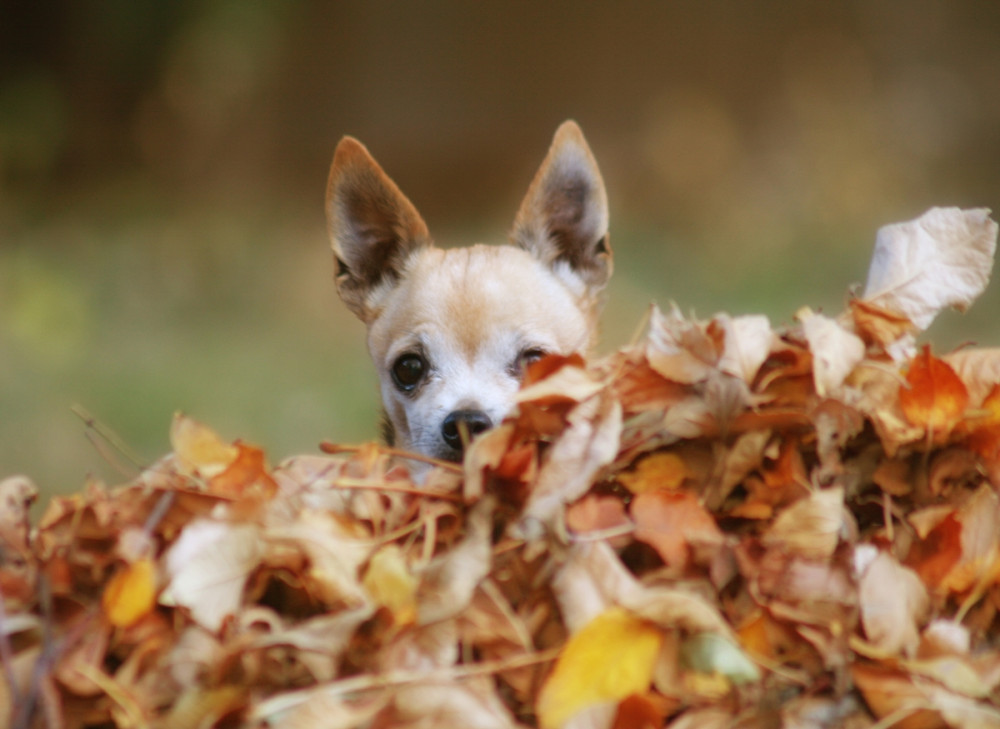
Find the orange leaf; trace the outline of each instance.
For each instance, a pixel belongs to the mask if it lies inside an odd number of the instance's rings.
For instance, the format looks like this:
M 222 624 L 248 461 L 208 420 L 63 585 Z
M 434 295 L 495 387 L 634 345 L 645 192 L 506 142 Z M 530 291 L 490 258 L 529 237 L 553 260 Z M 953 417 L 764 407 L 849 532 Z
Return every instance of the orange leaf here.
M 851 670 L 853 678 L 869 707 L 878 719 L 899 713 L 899 719 L 891 725 L 900 729 L 944 729 L 947 725 L 938 712 L 923 708 L 929 705 L 925 695 L 910 677 L 900 672 L 856 663 Z
M 917 331 L 917 328 L 908 317 L 882 308 L 871 303 L 860 299 L 855 299 L 849 303 L 851 315 L 856 329 L 864 341 L 886 347 L 907 334 Z
M 778 660 L 785 654 L 796 649 L 801 645 L 799 636 L 791 631 L 787 626 L 775 620 L 765 611 L 761 611 L 744 622 L 739 628 L 737 633 L 740 645 L 750 656 L 755 656 L 774 661 Z
M 277 490 L 277 485 L 269 474 L 263 451 L 259 448 L 236 442 L 237 455 L 222 472 L 211 479 L 209 485 L 211 492 L 220 496 L 236 497 L 254 494 L 269 499 Z
M 112 625 L 123 628 L 129 627 L 151 612 L 155 604 L 156 589 L 155 584 L 155 567 L 152 559 L 146 558 L 130 564 L 124 569 L 115 574 L 108 582 L 103 595 L 103 607 Z
M 575 533 L 582 533 L 620 528 L 628 526 L 628 521 L 622 501 L 618 497 L 589 494 L 582 499 L 569 506 L 566 513 L 566 525 L 569 530 Z
M 633 695 L 626 698 L 619 706 L 612 729 L 657 729 L 663 726 L 665 717 L 674 707 L 673 702 L 658 694 L 648 693 L 644 695 Z
M 239 455 L 238 447 L 224 442 L 215 431 L 202 423 L 178 412 L 174 417 L 170 432 L 171 445 L 177 456 L 188 468 L 206 478 L 210 478 L 224 471 Z
M 961 536 L 962 532 L 962 525 L 953 512 L 946 517 L 921 540 L 914 542 L 906 561 L 917 573 L 925 584 L 935 589 L 949 573 L 962 556 Z
M 683 458 L 672 452 L 663 451 L 645 458 L 638 463 L 634 471 L 622 473 L 617 476 L 617 480 L 634 493 L 638 494 L 655 490 L 675 490 L 681 487 L 684 481 L 690 474 Z
M 635 538 L 648 544 L 655 549 L 666 564 L 684 570 L 689 562 L 693 541 L 696 545 L 721 544 L 723 536 L 714 519 L 693 495 L 677 494 L 661 491 L 650 491 L 638 495 L 631 504 L 631 515 L 636 524 Z
M 541 727 L 548 729 L 559 727 L 583 709 L 602 703 L 619 702 L 632 695 L 645 693 L 649 688 L 663 638 L 661 631 L 652 624 L 619 607 L 613 607 L 600 614 L 569 639 L 562 651 L 554 669 L 547 679 L 538 698 L 537 711 Z
M 655 362 L 647 363 L 626 363 L 614 384 L 616 394 L 629 412 L 666 409 L 680 401 L 689 394 L 690 387 L 668 378 L 661 370 L 666 368 L 661 361 L 658 368 Z M 690 355 L 675 355 L 680 358 L 690 358 Z
M 564 367 L 584 367 L 584 359 L 578 354 L 572 354 L 568 356 L 550 354 L 530 364 L 526 369 L 522 386 L 527 387 L 552 375 Z
M 984 418 L 986 426 L 1000 426 L 1000 383 L 994 385 L 982 402 L 982 408 L 985 412 Z
M 900 405 L 907 420 L 913 425 L 923 427 L 932 433 L 946 434 L 956 425 L 962 416 L 968 403 L 968 393 L 966 387 L 950 365 L 931 355 L 929 346 L 925 345 L 921 353 L 914 358 L 906 375 L 907 386 L 900 386 L 899 397 Z
M 966 419 L 962 425 L 964 430 L 968 432 L 964 445 L 980 458 L 992 483 L 1000 483 L 1000 384 L 996 384 L 990 391 L 983 401 L 979 413 Z

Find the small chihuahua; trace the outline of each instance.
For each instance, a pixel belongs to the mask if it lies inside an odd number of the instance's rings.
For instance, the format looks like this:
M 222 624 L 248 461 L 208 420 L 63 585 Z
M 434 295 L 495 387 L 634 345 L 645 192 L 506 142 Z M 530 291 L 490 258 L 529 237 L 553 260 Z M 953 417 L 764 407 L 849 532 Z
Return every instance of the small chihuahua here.
M 470 438 L 500 422 L 512 408 L 526 365 L 548 354 L 584 353 L 594 344 L 604 288 L 612 271 L 606 192 L 596 162 L 576 122 L 563 122 L 516 215 L 509 245 L 441 249 L 435 246 L 417 209 L 354 137 L 344 137 L 335 149 L 326 192 L 328 230 L 336 262 L 336 282 L 340 298 L 367 327 L 368 349 L 379 374 L 384 412 L 383 435 L 387 443 L 434 458 L 459 461 Z

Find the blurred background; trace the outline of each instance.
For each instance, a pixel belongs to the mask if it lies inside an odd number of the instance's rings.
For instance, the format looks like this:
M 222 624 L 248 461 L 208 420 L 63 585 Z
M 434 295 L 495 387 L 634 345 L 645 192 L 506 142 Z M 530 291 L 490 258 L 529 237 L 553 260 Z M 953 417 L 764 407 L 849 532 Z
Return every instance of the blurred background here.
M 181 409 L 220 431 L 266 447 L 272 461 L 315 449 L 320 439 L 355 442 L 376 437 L 377 390 L 364 347 L 364 330 L 336 299 L 322 207 L 332 149 L 345 132 L 360 137 L 421 211 L 439 243 L 501 242 L 559 121 L 578 119 L 599 162 L 609 191 L 616 269 L 605 319 L 602 352 L 629 342 L 652 300 L 706 317 L 718 312 L 767 314 L 775 326 L 788 322 L 801 305 L 838 314 L 852 285 L 863 283 L 877 227 L 916 216 L 932 205 L 1000 207 L 1000 3 L 974 0 L 615 2 L 320 2 L 108 0 L 0 1 L 0 476 L 26 472 L 48 493 L 78 491 L 90 474 L 115 484 L 128 476 L 89 441 L 76 404 L 114 431 L 147 464 L 167 451 L 170 416 Z M 1000 345 L 1000 285 L 995 284 L 967 315 L 942 315 L 925 337 L 939 352 L 967 341 Z

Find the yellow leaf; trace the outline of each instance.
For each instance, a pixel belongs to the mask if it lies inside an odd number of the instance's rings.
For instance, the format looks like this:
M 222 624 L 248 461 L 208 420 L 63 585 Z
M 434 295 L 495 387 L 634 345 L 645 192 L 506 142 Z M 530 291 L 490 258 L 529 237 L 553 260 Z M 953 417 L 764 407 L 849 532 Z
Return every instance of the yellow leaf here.
M 663 451 L 652 455 L 640 461 L 633 472 L 624 472 L 618 475 L 617 479 L 633 493 L 640 493 L 657 490 L 675 490 L 680 488 L 684 481 L 689 475 L 689 471 L 683 459 L 675 453 Z
M 211 478 L 223 472 L 239 456 L 239 449 L 234 445 L 225 442 L 209 427 L 181 413 L 176 413 L 170 431 L 171 446 L 178 457 L 185 465 L 205 478 Z
M 149 613 L 155 605 L 155 568 L 152 559 L 147 558 L 136 561 L 114 575 L 107 584 L 103 597 L 103 607 L 112 625 L 123 628 L 127 628 Z
M 412 623 L 416 617 L 416 592 L 418 585 L 418 580 L 409 570 L 400 548 L 394 544 L 388 544 L 377 552 L 371 559 L 363 580 L 364 587 L 376 603 L 387 608 L 393 615 L 397 623 L 402 624 Z
M 642 693 L 648 689 L 656 661 L 663 639 L 662 633 L 652 624 L 619 607 L 612 607 L 595 618 L 567 641 L 553 671 L 545 682 L 538 700 L 537 709 L 541 727 L 551 729 L 561 726 L 579 711 L 600 703 L 617 702 L 633 694 Z

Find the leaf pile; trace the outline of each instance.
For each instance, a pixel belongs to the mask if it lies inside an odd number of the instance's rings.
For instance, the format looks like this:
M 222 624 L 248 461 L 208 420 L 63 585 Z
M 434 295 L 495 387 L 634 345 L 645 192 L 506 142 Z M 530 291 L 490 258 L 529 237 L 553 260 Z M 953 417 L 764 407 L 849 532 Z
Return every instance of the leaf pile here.
M 550 357 L 531 367 L 514 416 L 473 443 L 461 467 L 404 460 L 375 445 L 294 457 L 271 469 L 259 448 L 224 441 L 198 422 L 179 415 L 171 430 L 172 452 L 125 485 L 111 490 L 92 482 L 79 494 L 54 500 L 34 528 L 25 516 L 34 488 L 22 476 L 0 481 L 0 652 L 5 680 L 0 683 L 0 727 L 212 727 L 541 727 L 749 729 L 999 727 L 1000 704 L 1000 350 L 968 349 L 940 357 L 914 339 L 944 306 L 969 306 L 988 283 L 998 228 L 984 210 L 933 209 L 918 220 L 881 229 L 866 289 L 837 319 L 803 309 L 794 326 L 775 331 L 765 317 L 719 315 L 707 322 L 653 309 L 643 341 L 596 363 Z

